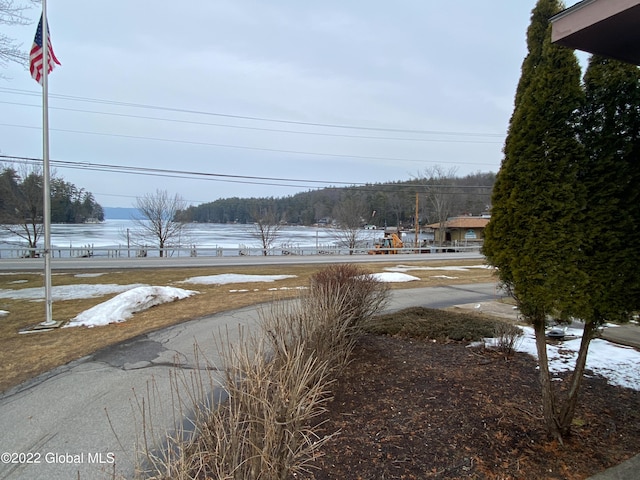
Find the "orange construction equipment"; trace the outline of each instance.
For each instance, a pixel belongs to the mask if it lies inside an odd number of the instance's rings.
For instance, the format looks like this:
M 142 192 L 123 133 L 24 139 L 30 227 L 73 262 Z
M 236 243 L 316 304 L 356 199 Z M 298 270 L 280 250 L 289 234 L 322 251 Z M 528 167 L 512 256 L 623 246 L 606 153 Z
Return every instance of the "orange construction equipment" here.
M 369 251 L 368 254 L 397 254 L 399 249 L 403 248 L 404 245 L 400 237 L 397 233 L 393 232 L 385 232 L 384 236 L 381 242 L 375 244 L 374 249 Z

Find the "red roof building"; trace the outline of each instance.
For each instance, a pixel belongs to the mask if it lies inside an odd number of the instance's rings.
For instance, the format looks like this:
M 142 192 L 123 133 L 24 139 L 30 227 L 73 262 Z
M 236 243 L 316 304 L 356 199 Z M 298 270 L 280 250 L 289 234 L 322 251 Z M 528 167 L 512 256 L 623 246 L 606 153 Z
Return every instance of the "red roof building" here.
M 484 229 L 489 221 L 489 216 L 463 216 L 450 218 L 442 225 L 439 223 L 433 223 L 426 226 L 434 230 L 434 236 L 436 243 L 465 244 L 482 242 L 484 238 Z

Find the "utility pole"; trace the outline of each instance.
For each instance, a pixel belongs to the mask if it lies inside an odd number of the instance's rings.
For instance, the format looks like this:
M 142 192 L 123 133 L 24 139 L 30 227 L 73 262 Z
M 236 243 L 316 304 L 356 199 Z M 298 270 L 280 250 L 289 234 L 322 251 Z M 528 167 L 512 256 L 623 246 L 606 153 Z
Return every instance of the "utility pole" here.
M 419 253 L 419 247 L 418 243 L 419 239 L 419 219 L 418 215 L 419 207 L 419 196 L 418 192 L 416 192 L 415 197 L 415 227 L 414 225 L 415 231 L 415 243 L 417 249 L 418 249 L 416 253 Z

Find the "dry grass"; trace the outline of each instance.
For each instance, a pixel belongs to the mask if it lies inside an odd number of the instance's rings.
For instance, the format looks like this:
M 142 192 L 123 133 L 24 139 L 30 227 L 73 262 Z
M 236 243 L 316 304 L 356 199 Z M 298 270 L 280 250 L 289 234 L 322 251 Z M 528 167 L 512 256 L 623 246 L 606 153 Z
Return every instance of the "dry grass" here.
M 213 377 L 182 382 L 180 388 L 175 388 L 172 397 L 179 400 L 180 411 L 185 405 L 196 412 L 193 422 L 196 437 L 190 437 L 179 430 L 170 436 L 170 448 L 149 450 L 148 442 L 144 442 L 143 463 L 150 466 L 146 473 L 158 479 L 185 479 L 206 478 L 248 480 L 276 480 L 290 478 L 307 471 L 318 450 L 332 435 L 318 436 L 316 418 L 325 413 L 330 394 L 329 386 L 347 364 L 361 325 L 385 305 L 389 291 L 388 286 L 376 280 L 360 267 L 341 264 L 326 267 L 311 276 L 308 290 L 301 290 L 297 301 L 276 304 L 261 310 L 260 330 L 232 344 L 226 341 L 219 344 L 222 355 L 223 387 L 229 397 L 217 407 L 206 401 L 203 393 L 215 383 Z M 150 423 L 146 421 L 143 437 L 151 438 L 147 433 Z
M 146 269 L 119 271 L 106 271 L 99 277 L 78 277 L 82 272 L 58 274 L 53 275 L 53 285 L 102 284 L 131 284 L 168 285 L 197 290 L 200 294 L 178 302 L 159 306 L 137 314 L 127 322 L 92 328 L 79 327 L 32 334 L 18 334 L 21 329 L 40 323 L 44 320 L 44 303 L 39 301 L 0 299 L 0 309 L 10 313 L 0 319 L 0 391 L 4 391 L 46 371 L 92 353 L 101 348 L 165 327 L 219 312 L 270 301 L 276 296 L 269 288 L 278 288 L 277 298 L 295 297 L 299 291 L 294 288 L 308 285 L 310 276 L 323 267 L 319 265 L 297 265 L 293 266 L 211 267 L 207 268 Z M 494 281 L 491 271 L 486 269 L 473 269 L 466 272 L 455 271 L 412 270 L 407 273 L 422 279 L 414 282 L 389 285 L 392 289 L 421 287 Z M 250 283 L 227 285 L 195 285 L 177 283 L 189 277 L 225 273 L 254 274 L 266 275 L 289 274 L 298 277 L 270 283 Z M 114 296 L 110 295 L 97 298 L 54 302 L 54 319 L 66 321 L 83 311 Z M 42 287 L 43 279 L 41 274 L 28 273 L 0 274 L 0 290 Z M 447 265 L 482 265 L 481 261 L 431 261 L 412 262 L 413 267 Z M 375 263 L 361 266 L 371 272 L 383 272 L 385 267 L 395 266 L 402 262 L 392 259 L 389 264 Z M 233 289 L 247 289 L 245 293 L 229 293 Z M 437 278 L 443 275 L 456 278 Z
M 170 448 L 142 448 L 140 453 L 145 467 L 136 478 L 177 479 L 213 478 L 223 480 L 273 480 L 290 477 L 289 473 L 303 470 L 323 441 L 313 430 L 313 419 L 325 412 L 329 396 L 328 386 L 331 381 L 326 363 L 308 355 L 301 343 L 296 345 L 277 361 L 273 361 L 269 347 L 262 339 L 251 336 L 228 348 L 223 355 L 224 385 L 228 398 L 220 404 L 204 401 L 204 387 L 213 386 L 212 377 L 199 379 L 194 390 L 192 381 L 177 383 L 172 396 L 180 399 L 181 404 L 193 413 L 194 438 L 179 430 L 168 434 Z M 144 437 L 152 436 L 143 431 Z M 196 401 L 189 405 L 191 398 Z M 148 421 L 144 427 L 149 429 Z

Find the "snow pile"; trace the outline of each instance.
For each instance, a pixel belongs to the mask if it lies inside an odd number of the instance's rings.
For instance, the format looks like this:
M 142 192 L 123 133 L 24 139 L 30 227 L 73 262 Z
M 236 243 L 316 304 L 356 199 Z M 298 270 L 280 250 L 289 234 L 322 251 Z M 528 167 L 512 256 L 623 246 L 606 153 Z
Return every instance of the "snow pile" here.
M 206 285 L 213 284 L 221 285 L 225 284 L 234 283 L 263 282 L 274 282 L 274 281 L 298 277 L 295 275 L 254 275 L 232 274 L 220 274 L 216 275 L 192 277 L 178 283 L 185 283 Z
M 591 372 L 595 375 L 603 376 L 611 385 L 620 386 L 640 391 L 640 372 L 637 366 L 640 362 L 640 352 L 631 347 L 621 346 L 602 339 L 593 339 L 590 343 L 586 366 L 587 373 Z M 549 361 L 549 367 L 552 374 L 573 371 L 579 348 L 582 329 L 568 328 L 565 335 L 579 338 L 552 344 L 547 344 L 547 353 Z M 537 358 L 537 351 L 535 341 L 535 333 L 531 326 L 518 327 L 524 331 L 523 340 L 516 345 L 516 351 L 527 353 Z M 490 345 L 494 343 L 494 339 L 485 339 L 485 344 Z
M 420 266 L 398 265 L 394 267 L 385 267 L 385 271 L 386 270 L 394 272 L 420 271 L 458 271 L 463 272 L 468 271 L 471 269 L 490 269 L 494 268 L 487 265 L 452 266 L 436 266 L 432 267 Z
M 150 286 L 142 285 L 131 285 L 127 286 L 116 286 L 126 291 L 107 301 L 97 305 L 81 313 L 72 319 L 65 327 L 84 326 L 96 326 L 122 322 L 130 318 L 133 314 L 147 309 L 153 306 L 188 297 L 198 292 L 171 287 Z M 221 274 L 209 276 L 192 277 L 180 283 L 209 284 L 216 284 L 254 282 L 271 282 L 288 278 L 295 278 L 297 275 L 255 275 Z M 75 298 L 87 298 L 112 293 L 113 285 L 75 285 Z M 421 279 L 416 277 L 400 273 L 378 273 L 371 276 L 382 282 L 407 282 Z M 245 289 L 236 289 L 229 292 L 249 292 Z M 308 287 L 290 287 L 297 290 L 305 289 Z M 269 290 L 277 290 L 288 289 L 288 287 L 282 287 L 278 289 L 274 288 Z M 28 289 L 40 291 L 43 295 L 42 289 Z
M 87 326 L 92 327 L 122 322 L 130 318 L 133 314 L 164 303 L 186 298 L 199 292 L 170 287 L 154 286 L 141 286 L 128 290 L 105 302 L 99 304 L 81 313 L 72 319 L 65 327 Z
M 391 273 L 388 272 L 384 273 L 376 273 L 369 275 L 378 281 L 388 283 L 392 283 L 409 282 L 411 281 L 422 280 L 418 277 L 417 277 L 402 273 Z

